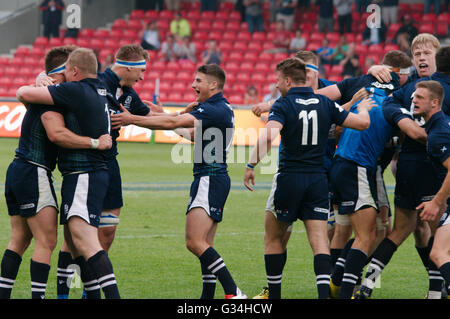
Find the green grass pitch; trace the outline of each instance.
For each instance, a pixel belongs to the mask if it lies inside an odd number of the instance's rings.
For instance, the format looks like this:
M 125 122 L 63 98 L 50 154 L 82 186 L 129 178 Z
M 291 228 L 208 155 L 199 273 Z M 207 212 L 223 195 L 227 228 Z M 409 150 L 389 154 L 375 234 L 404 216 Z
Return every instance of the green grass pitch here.
M 172 145 L 158 144 L 120 143 L 118 159 L 121 167 L 124 193 L 124 204 L 115 241 L 109 253 L 122 297 L 136 299 L 156 298 L 171 299 L 187 299 L 200 297 L 202 283 L 199 260 L 184 247 L 185 212 L 189 196 L 189 187 L 192 180 L 192 163 L 174 164 L 171 158 Z M 238 154 L 248 154 L 248 148 L 234 147 L 232 162 L 229 166 L 232 188 L 226 204 L 223 222 L 219 224 L 214 246 L 221 255 L 239 287 L 250 297 L 256 295 L 266 283 L 264 263 L 264 209 L 273 175 L 260 173 L 257 167 L 256 190 L 252 193 L 246 190 L 242 183 L 244 164 L 237 163 Z M 423 298 L 426 294 L 428 282 L 425 270 L 414 247 L 412 235 L 398 250 L 381 276 L 380 289 L 375 289 L 373 298 Z M 288 248 L 288 260 L 283 275 L 282 298 L 317 298 L 312 254 L 302 222 L 296 222 Z M 29 264 L 33 247 L 33 242 L 26 252 L 12 294 L 12 298 L 31 298 Z M 8 165 L 13 158 L 18 139 L 1 138 L 0 143 L 0 179 L 4 181 Z M 0 198 L 0 254 L 5 250 L 10 237 L 10 226 L 4 196 Z M 56 298 L 56 282 L 57 254 L 62 242 L 62 232 L 59 232 L 57 246 L 52 257 L 51 268 L 46 294 L 46 298 Z M 394 182 L 391 173 L 387 170 L 386 177 L 391 202 Z M 82 288 L 75 282 L 76 287 L 71 290 L 70 298 L 80 299 Z M 54 173 L 56 189 L 59 194 L 61 177 L 57 169 Z M 223 298 L 223 290 L 218 282 L 215 298 Z

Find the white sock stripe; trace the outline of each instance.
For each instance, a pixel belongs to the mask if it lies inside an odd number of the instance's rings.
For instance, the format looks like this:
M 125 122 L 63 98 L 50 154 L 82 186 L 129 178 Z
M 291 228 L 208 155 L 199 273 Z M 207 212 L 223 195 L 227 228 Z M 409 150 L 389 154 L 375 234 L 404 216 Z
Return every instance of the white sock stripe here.
M 371 263 L 375 263 L 376 264 L 382 268 L 386 267 L 385 266 L 385 264 L 375 258 L 372 258 L 371 261 Z
M 331 275 L 323 274 L 322 275 L 318 275 L 317 274 L 316 279 L 330 279 Z
M 348 282 L 352 284 L 356 284 L 357 282 L 357 280 L 349 279 L 350 278 L 346 278 L 342 279 L 342 282 Z
M 215 283 L 218 281 L 214 280 L 210 279 L 212 280 L 203 280 L 203 283 Z
M 75 271 L 75 269 L 73 268 L 57 268 L 57 272 L 74 273 Z
M 267 279 L 281 279 L 282 278 L 282 274 L 279 275 L 272 276 L 268 276 L 267 274 Z
M 75 275 L 73 274 L 65 274 L 57 273 L 57 277 L 65 277 L 69 278 L 70 277 L 71 278 Z
M 96 284 L 99 282 L 95 279 L 93 280 L 92 280 L 88 282 L 83 282 L 83 285 L 86 285 L 84 286 L 89 285 Z
M 98 279 L 97 281 L 100 283 L 107 280 L 113 278 L 111 279 L 115 279 L 115 277 L 113 273 L 106 275 Z
M 35 282 L 31 281 L 31 286 L 44 287 L 48 286 L 47 285 L 47 283 L 45 283 Z
M 214 275 L 219 270 L 224 267 L 225 267 L 225 263 L 223 262 L 220 264 L 215 268 L 209 271 L 211 271 Z
M 268 280 L 268 283 L 271 284 L 281 284 L 281 280 L 273 281 L 275 280 Z
M 47 290 L 44 288 L 31 288 L 31 291 L 34 292 L 44 292 Z
M 346 259 L 344 258 L 340 257 L 336 260 L 339 261 L 343 263 L 345 263 Z
M 222 258 L 218 258 L 218 259 L 208 266 L 207 268 L 211 271 L 211 269 L 215 267 L 218 263 L 223 262 Z
M 16 281 L 13 279 L 6 278 L 4 277 L 0 277 L 0 281 L 6 282 L 8 283 L 12 283 L 12 284 Z
M 209 274 L 205 275 L 202 275 L 202 278 L 206 279 L 207 278 L 215 278 L 217 277 L 213 274 Z
M 373 263 L 371 263 L 369 267 L 369 269 L 371 268 L 379 271 L 380 273 L 383 269 L 378 265 Z
M 440 271 L 436 270 L 428 270 L 428 274 L 431 275 L 441 275 Z
M 443 280 L 445 279 L 441 276 L 429 276 L 429 279 L 432 280 Z
M 116 280 L 109 280 L 111 281 L 107 281 L 101 284 L 100 283 L 101 288 L 107 287 L 107 286 L 111 285 L 116 284 Z
M 315 283 L 317 283 L 317 285 L 322 284 L 326 285 L 330 285 L 330 281 L 328 280 L 319 280 Z
M 344 277 L 349 277 L 357 280 L 359 278 L 358 276 L 351 273 L 344 273 L 343 277 L 346 278 Z
M 90 287 L 86 287 L 85 285 L 84 289 L 87 291 L 97 290 L 101 288 L 100 287 L 98 284 Z
M 345 263 L 344 263 L 337 261 L 336 264 L 336 266 L 345 267 Z
M 4 288 L 11 289 L 13 288 L 13 284 L 10 285 L 6 284 L 0 283 L 0 288 Z

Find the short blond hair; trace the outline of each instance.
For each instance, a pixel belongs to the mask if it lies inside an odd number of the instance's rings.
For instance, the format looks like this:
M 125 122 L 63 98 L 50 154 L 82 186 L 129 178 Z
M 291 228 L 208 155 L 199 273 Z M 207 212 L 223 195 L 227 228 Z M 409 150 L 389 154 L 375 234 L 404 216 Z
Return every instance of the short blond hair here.
M 85 75 L 90 75 L 97 74 L 98 64 L 96 56 L 92 49 L 85 48 L 79 48 L 70 53 L 67 62 L 72 68 L 75 66 Z
M 442 105 L 444 97 L 444 90 L 442 86 L 439 82 L 432 80 L 428 80 L 430 81 L 423 81 L 419 82 L 416 84 L 416 88 L 422 88 L 427 89 L 430 93 L 430 97 L 433 99 L 437 99 L 438 101 L 439 107 L 442 107 Z
M 440 43 L 438 39 L 433 35 L 428 33 L 421 33 L 416 36 L 413 40 L 411 46 L 411 54 L 415 54 L 413 53 L 416 47 L 420 45 L 426 45 L 427 43 L 431 43 L 433 47 L 434 47 L 436 51 L 440 49 Z

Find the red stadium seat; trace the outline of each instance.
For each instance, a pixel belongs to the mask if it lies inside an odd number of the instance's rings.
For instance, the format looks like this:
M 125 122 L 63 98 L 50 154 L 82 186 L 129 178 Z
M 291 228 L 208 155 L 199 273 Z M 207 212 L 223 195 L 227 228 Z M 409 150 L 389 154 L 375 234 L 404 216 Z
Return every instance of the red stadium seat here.
M 170 102 L 172 102 L 179 103 L 183 101 L 183 97 L 181 93 L 177 92 L 172 92 L 168 94 L 167 100 Z
M 226 99 L 232 104 L 243 104 L 243 96 L 241 95 L 235 94 L 230 96 Z
M 259 53 L 257 52 L 251 51 L 247 51 L 243 56 L 243 61 L 249 62 L 253 64 L 253 65 L 258 62 L 259 58 Z
M 219 48 L 222 52 L 227 53 L 225 52 L 230 52 L 233 48 L 233 42 L 231 41 L 226 40 L 222 40 L 219 44 Z
M 77 38 L 76 44 L 78 45 L 76 46 L 87 48 L 90 46 L 90 40 L 87 38 Z
M 37 37 L 34 42 L 33 46 L 38 47 L 46 47 L 48 44 L 48 38 L 46 37 Z
M 228 31 L 234 31 L 236 32 L 240 30 L 240 22 L 238 21 L 231 21 L 231 20 L 227 23 L 226 27 Z
M 223 34 L 222 32 L 218 31 L 212 31 L 210 32 L 209 33 L 209 39 L 213 39 L 217 41 L 218 42 L 220 42 L 222 38 Z
M 24 58 L 19 56 L 20 57 L 14 57 L 11 59 L 9 64 L 10 66 L 19 68 L 23 66 L 24 62 Z
M 247 42 L 245 41 L 236 41 L 233 46 L 234 50 L 243 52 L 246 51 L 247 47 Z
M 63 38 L 63 44 L 66 45 L 76 45 L 77 43 L 77 39 L 75 38 L 69 37 L 65 37 L 67 38 Z
M 243 61 L 243 53 L 241 52 L 236 51 L 232 51 L 229 55 L 227 60 L 231 62 L 231 61 L 235 62 L 240 63 Z
M 38 59 L 36 57 L 32 56 L 28 56 L 24 58 L 24 65 L 34 68 L 38 66 Z
M 433 34 L 434 32 L 434 27 L 433 23 L 421 23 L 418 28 L 419 33 L 428 33 Z
M 45 48 L 38 47 L 34 47 L 29 50 L 29 56 L 39 57 L 37 58 L 39 58 L 43 56 L 45 52 L 44 49 Z
M 181 67 L 179 63 L 175 61 L 168 61 L 166 65 L 166 69 L 170 71 L 175 71 L 177 72 L 181 70 Z
M 21 46 L 17 48 L 15 53 L 14 54 L 15 57 L 26 57 L 29 53 L 29 48 L 27 47 Z
M 226 32 L 226 22 L 223 20 L 215 20 L 211 25 L 211 29 L 214 31 L 219 31 L 223 33 L 225 30 Z
M 177 73 L 174 71 L 170 71 L 166 70 L 165 72 L 162 72 L 161 79 L 165 81 L 173 81 L 177 79 Z
M 90 47 L 93 48 L 99 49 L 102 48 L 103 44 L 104 41 L 102 39 L 96 38 L 92 38 L 94 39 L 91 39 L 90 43 Z
M 155 10 L 146 10 L 144 14 L 144 18 L 148 20 L 154 20 L 158 18 L 159 14 L 159 12 Z
M 143 19 L 145 16 L 145 11 L 143 10 L 138 10 L 137 9 L 133 10 L 130 14 L 130 18 L 141 19 Z
M 123 35 L 122 39 L 125 40 L 129 41 L 133 41 L 137 39 L 138 39 L 138 32 L 139 31 L 135 30 L 128 29 L 123 31 Z
M 226 72 L 238 72 L 240 69 L 240 63 L 234 61 L 230 61 L 225 63 L 224 68 Z
M 246 31 L 241 31 L 237 33 L 237 40 L 240 41 L 248 41 L 250 42 L 252 38 L 252 34 L 250 32 Z
M 4 76 L 0 77 L 0 87 L 3 88 L 8 89 L 11 85 L 11 78 L 8 76 Z
M 174 12 L 171 10 L 162 10 L 161 12 L 160 10 L 159 17 L 157 18 L 164 20 L 164 19 L 169 20 L 171 21 L 174 17 Z
M 96 30 L 95 31 L 93 37 L 95 38 L 104 39 L 109 37 L 109 32 L 111 31 L 104 29 L 98 29 Z
M 108 37 L 111 38 L 118 40 L 121 38 L 122 38 L 123 34 L 123 30 L 121 29 L 117 29 L 115 30 L 111 30 Z
M 215 12 L 213 11 L 203 11 L 202 13 L 201 11 L 200 18 L 203 20 L 207 20 L 211 21 L 215 19 Z
M 254 69 L 256 71 L 263 72 L 265 73 L 270 72 L 270 68 L 268 63 L 264 62 L 259 62 L 255 64 Z
M 237 11 L 232 11 L 231 13 L 230 11 L 229 19 L 227 20 L 231 21 L 240 22 L 242 18 L 240 13 Z
M 215 20 L 218 21 L 227 21 L 229 19 L 229 15 L 230 15 L 229 11 L 225 11 L 221 10 L 216 13 Z
M 192 21 L 196 21 L 200 20 L 200 11 L 194 11 L 190 10 L 192 11 L 187 12 L 186 17 L 187 20 Z
M 245 72 L 239 72 L 236 76 L 236 81 L 247 84 L 251 80 L 250 78 L 250 74 Z
M 118 48 L 118 41 L 117 41 L 114 39 L 106 39 L 103 44 L 103 48 L 108 49 L 114 50 Z
M 0 86 L 0 97 L 6 97 L 7 95 L 7 90 L 8 92 L 7 88 L 3 87 Z
M 237 38 L 237 33 L 234 31 L 230 31 L 228 30 L 223 33 L 223 35 L 222 40 L 226 40 L 235 41 Z
M 446 23 L 442 23 L 438 22 L 436 25 L 436 35 L 443 37 L 446 37 L 448 34 L 448 25 Z
M 370 54 L 378 55 L 382 56 L 384 52 L 384 47 L 380 44 L 373 44 L 369 46 L 367 52 Z
M 49 47 L 60 46 L 63 44 L 61 38 L 51 38 L 48 43 L 48 45 Z
M 128 24 L 127 20 L 123 19 L 116 19 L 113 23 L 111 28 L 114 29 L 122 30 L 127 28 Z
M 251 77 L 251 82 L 261 85 L 265 83 L 266 82 L 266 78 L 264 74 L 262 73 L 254 73 Z
M 339 75 L 337 76 L 341 76 L 341 75 L 344 69 L 341 65 L 333 65 L 330 70 L 329 75 L 330 76 L 335 75 L 333 76 Z

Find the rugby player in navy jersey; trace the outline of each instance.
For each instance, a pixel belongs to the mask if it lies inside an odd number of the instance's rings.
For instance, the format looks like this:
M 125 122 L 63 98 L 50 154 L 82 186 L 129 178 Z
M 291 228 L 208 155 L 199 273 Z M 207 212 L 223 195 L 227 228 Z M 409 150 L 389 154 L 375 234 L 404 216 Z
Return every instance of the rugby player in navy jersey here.
M 316 275 L 319 298 L 328 298 L 331 263 L 327 233 L 327 222 L 329 209 L 328 194 L 328 182 L 324 159 L 329 130 L 332 124 L 363 130 L 368 128 L 371 122 L 368 113 L 373 104 L 369 99 L 359 104 L 359 114 L 350 113 L 334 102 L 323 96 L 314 94 L 313 89 L 306 86 L 306 65 L 301 59 L 291 58 L 279 63 L 276 68 L 277 76 L 277 85 L 282 97 L 276 101 L 270 109 L 269 120 L 255 147 L 252 152 L 244 176 L 244 185 L 251 191 L 255 180 L 254 168 L 266 154 L 276 136 L 281 133 L 281 148 L 279 158 L 279 166 L 268 201 L 273 208 L 265 216 L 265 261 L 269 292 L 269 299 L 281 299 L 281 284 L 283 267 L 285 262 L 283 240 L 289 224 L 299 219 L 304 221 L 308 237 L 314 256 L 314 270 Z
M 434 236 L 434 240 L 430 254 L 430 258 L 436 266 L 446 283 L 447 290 L 450 288 L 450 253 L 449 249 L 450 235 L 450 117 L 441 110 L 443 99 L 444 101 L 444 89 L 439 82 L 431 80 L 432 81 L 422 81 L 417 83 L 413 101 L 415 106 L 414 113 L 422 116 L 426 122 L 425 127 L 428 134 L 427 145 L 427 153 L 437 171 L 440 184 L 440 188 L 432 200 L 421 203 L 417 208 L 420 212 L 420 217 L 429 222 L 433 228 L 437 227 Z M 447 66 L 450 70 L 450 61 L 448 61 Z
M 55 144 L 62 144 L 69 148 L 91 148 L 91 138 L 77 135 L 64 127 L 53 130 L 55 134 L 49 134 L 40 119 L 42 112 L 40 106 L 27 106 L 27 111 L 22 122 L 21 135 L 15 158 L 8 169 L 5 192 L 9 212 L 11 216 L 12 234 L 11 240 L 3 256 L 0 283 L 0 298 L 9 298 L 21 260 L 22 255 L 33 237 L 35 241 L 35 248 L 30 266 L 32 286 L 32 298 L 44 298 L 50 265 L 50 258 L 57 239 L 57 204 L 52 182 L 51 172 L 56 166 L 57 149 Z M 55 83 L 65 82 L 64 65 L 73 47 L 55 47 L 47 52 L 45 59 L 45 69 Z M 99 138 L 99 148 L 104 149 L 111 147 L 111 139 L 108 133 Z
M 59 148 L 58 167 L 63 176 L 61 214 L 61 222 L 64 226 L 65 240 L 69 247 L 73 256 L 83 258 L 95 276 L 92 285 L 100 285 L 106 298 L 121 298 L 119 293 L 112 266 L 108 256 L 100 244 L 97 230 L 104 199 L 109 180 L 106 163 L 106 155 L 104 151 L 98 150 L 98 137 L 105 134 L 110 134 L 110 127 L 109 109 L 106 88 L 97 78 L 97 61 L 91 49 L 77 49 L 70 54 L 66 64 L 65 77 L 68 82 L 43 88 L 21 87 L 17 92 L 17 96 L 21 101 L 46 104 L 50 106 L 49 109 L 63 112 L 66 124 L 69 129 L 84 136 L 89 136 L 92 140 L 92 149 L 87 150 Z
M 440 187 L 438 178 L 430 160 L 427 155 L 425 146 L 405 137 L 401 150 L 397 166 L 397 179 L 395 203 L 395 217 L 393 231 L 376 249 L 366 274 L 359 296 L 368 298 L 372 293 L 375 280 L 386 266 L 397 249 L 415 228 L 418 212 L 416 208 L 421 202 L 431 200 Z M 385 103 L 401 109 L 404 114 L 410 116 L 414 113 L 414 105 L 413 101 L 416 83 L 428 80 L 439 81 L 444 88 L 445 95 L 442 106 L 442 111 L 448 115 L 450 111 L 450 47 L 443 47 L 437 51 L 434 63 L 438 70 L 429 77 L 421 78 L 415 81 L 410 81 L 403 87 L 394 93 L 392 97 L 387 98 Z M 429 260 L 429 250 L 432 246 L 433 236 L 428 243 L 429 249 L 423 253 L 422 259 L 426 265 L 429 275 L 429 285 L 428 298 L 441 298 L 442 279 L 435 264 Z M 424 124 L 418 114 L 414 114 L 417 123 Z M 413 48 L 418 45 L 426 46 L 426 42 L 420 45 L 413 41 Z M 422 42 L 431 37 L 422 37 Z M 411 208 L 413 203 L 417 206 Z M 418 179 L 422 183 L 417 183 Z
M 222 94 L 223 87 L 225 83 L 225 73 L 218 65 L 209 64 L 198 67 L 192 87 L 196 93 L 196 100 L 198 104 L 192 112 L 181 115 L 174 114 L 149 117 L 133 115 L 123 108 L 121 114 L 115 114 L 111 116 L 113 127 L 131 124 L 152 129 L 171 129 L 184 128 L 189 129 L 191 137 L 194 141 L 194 181 L 191 186 L 190 195 L 186 216 L 186 245 L 188 250 L 198 257 L 201 265 L 204 284 L 201 298 L 209 299 L 214 297 L 216 278 L 221 282 L 225 293 L 225 298 L 247 298 L 236 285 L 224 262 L 213 246 L 213 242 L 218 224 L 222 219 L 224 207 L 230 188 L 230 181 L 227 170 L 226 153 L 232 142 L 234 126 L 234 115 L 231 107 Z M 209 284 L 205 286 L 205 281 Z

